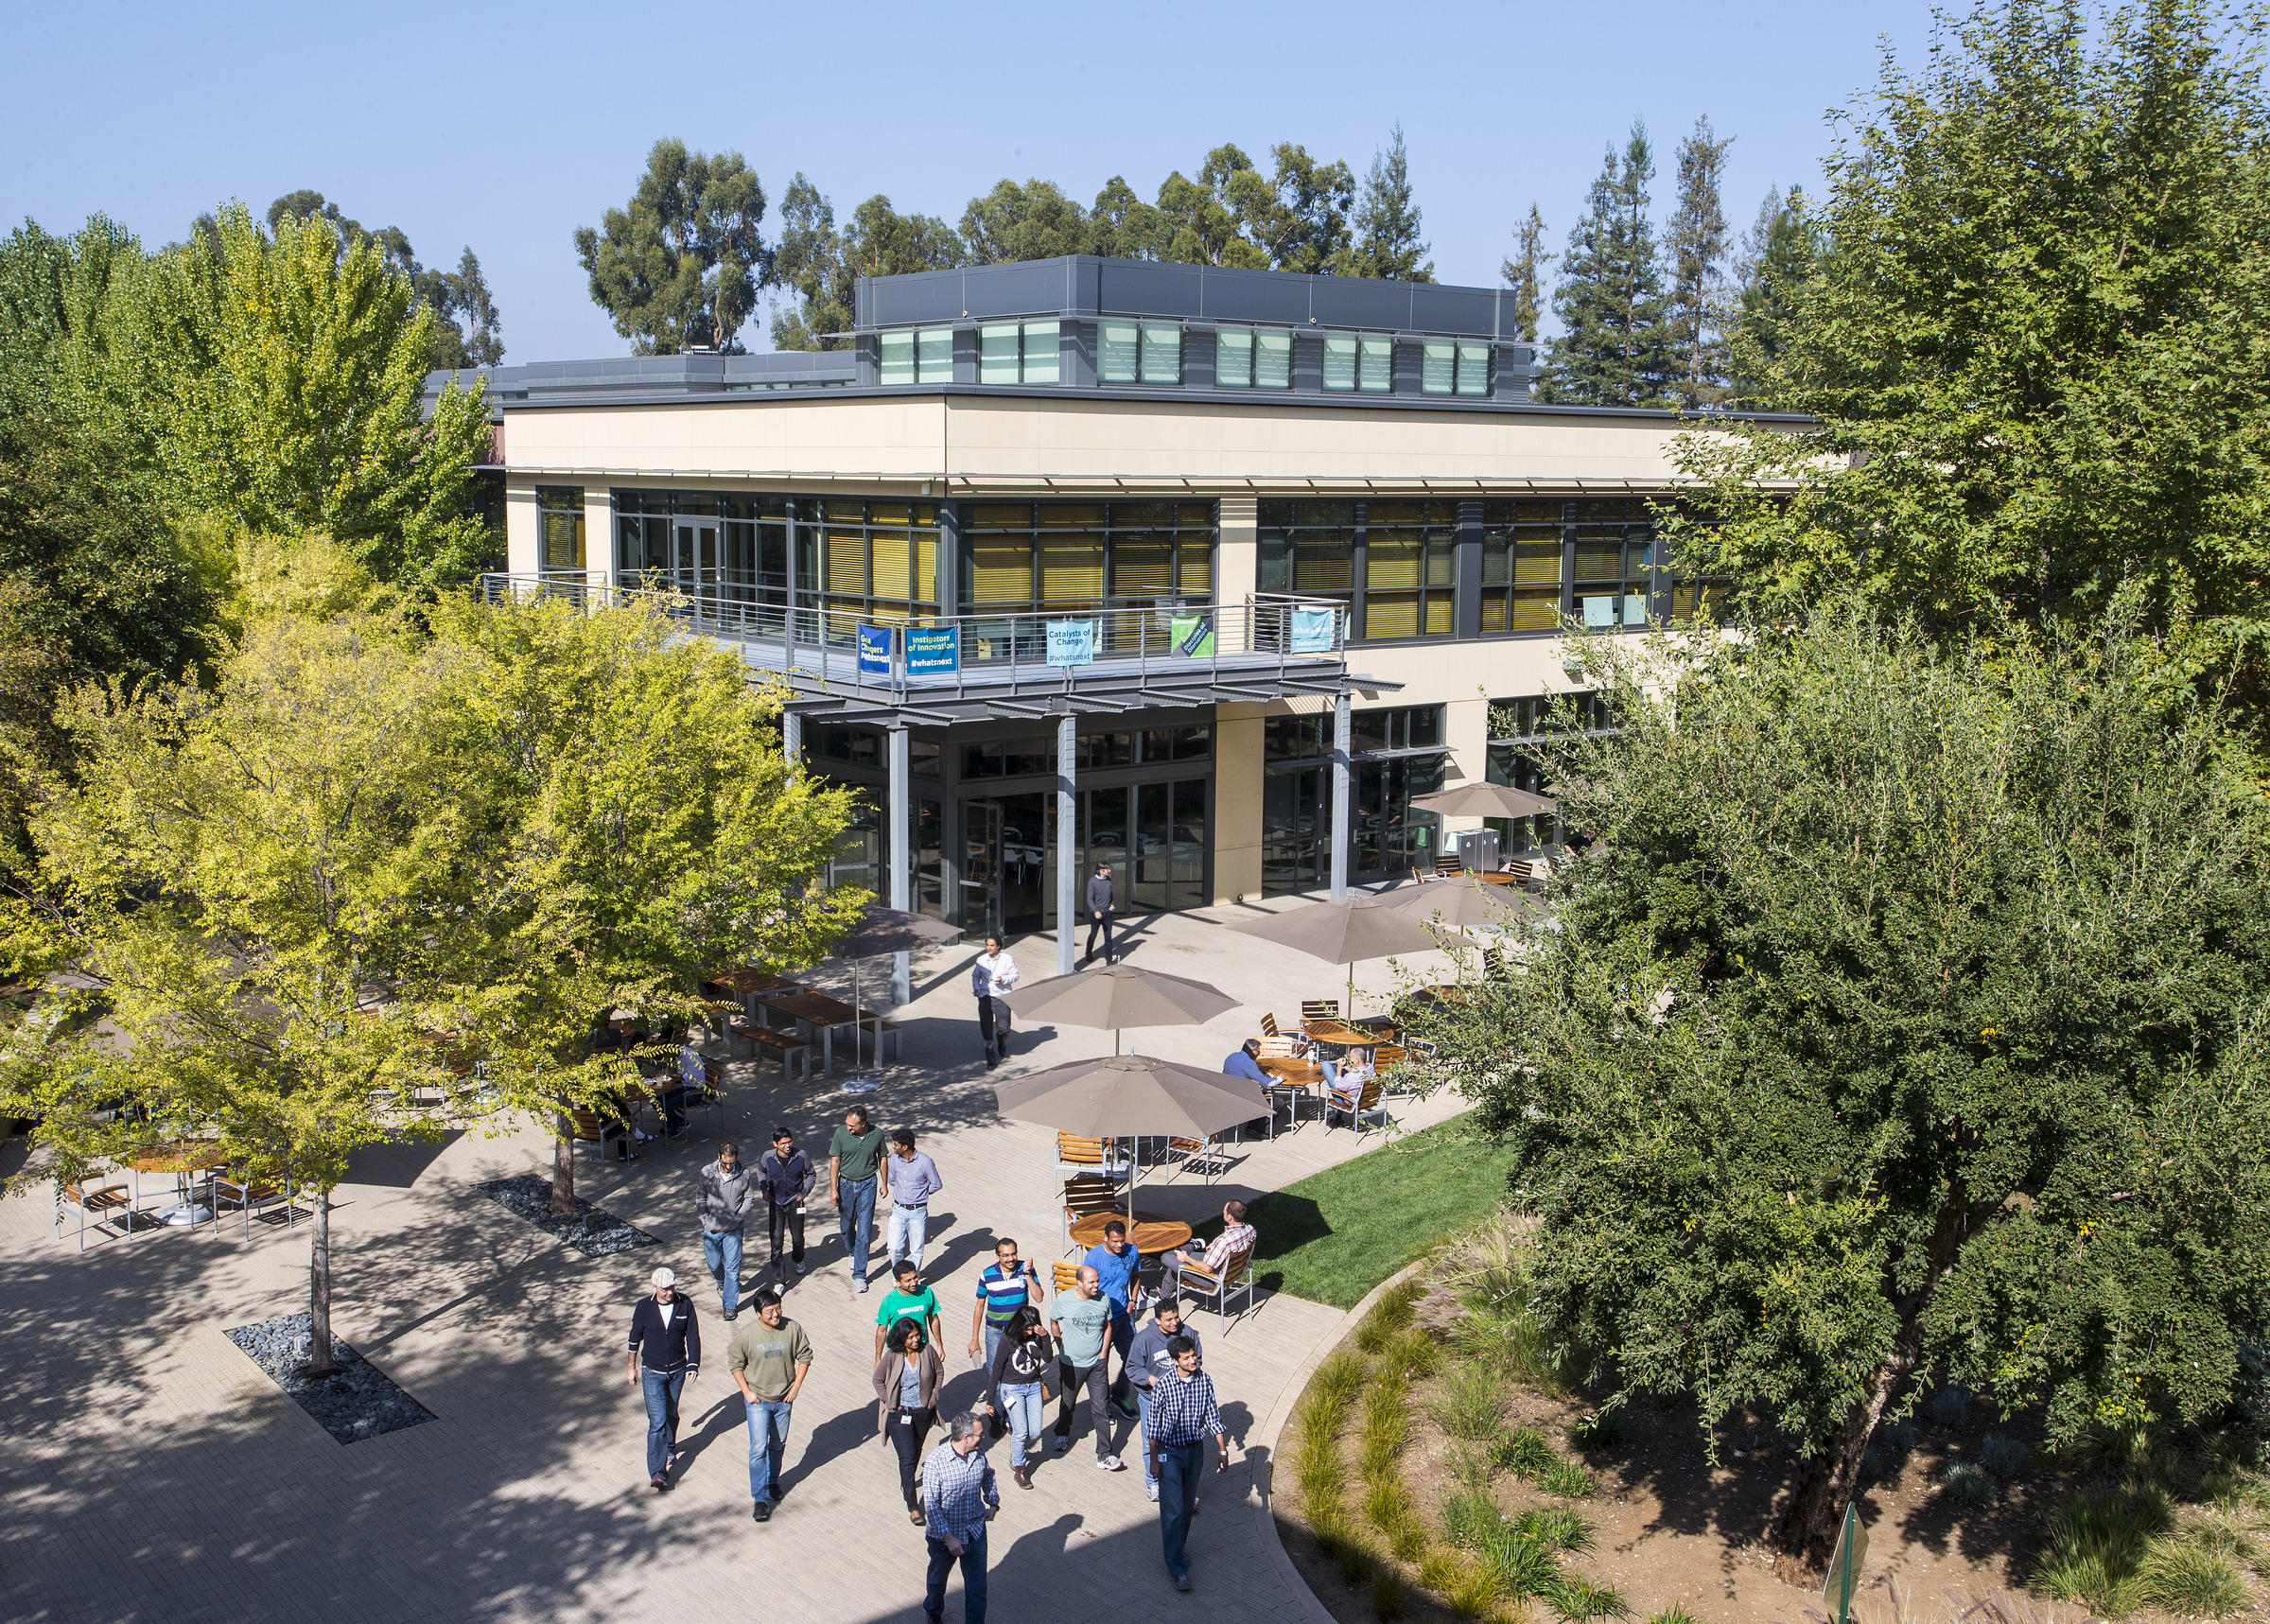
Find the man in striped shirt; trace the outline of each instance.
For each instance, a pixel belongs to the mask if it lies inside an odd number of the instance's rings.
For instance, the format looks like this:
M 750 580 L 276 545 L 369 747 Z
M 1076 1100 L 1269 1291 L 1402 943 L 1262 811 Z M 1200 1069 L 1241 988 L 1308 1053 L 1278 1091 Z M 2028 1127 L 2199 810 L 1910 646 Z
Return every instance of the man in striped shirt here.
M 1017 1241 L 1006 1237 L 996 1240 L 996 1263 L 984 1270 L 977 1283 L 969 1353 L 974 1355 L 983 1353 L 986 1369 L 990 1371 L 1000 1341 L 1020 1309 L 1029 1303 L 1038 1309 L 1042 1306 L 1037 1272 L 1030 1263 L 1021 1261 Z M 992 1405 L 995 1437 L 1002 1435 L 1005 1408 L 998 1389 L 989 1387 L 987 1395 Z
M 995 1475 L 984 1453 L 984 1420 L 966 1410 L 951 1421 L 947 1439 L 931 1453 L 924 1466 L 925 1531 L 929 1557 L 924 1613 L 932 1624 L 942 1622 L 947 1579 L 957 1560 L 961 1564 L 965 1592 L 965 1624 L 983 1624 L 987 1606 L 987 1526 L 1000 1508 Z
M 1188 1337 L 1179 1336 L 1171 1338 L 1166 1347 L 1174 1361 L 1174 1370 L 1155 1382 L 1147 1416 L 1146 1443 L 1153 1474 L 1160 1485 L 1161 1526 L 1165 1562 L 1178 1592 L 1191 1589 L 1185 1543 L 1196 1501 L 1205 1437 L 1214 1437 L 1217 1447 L 1216 1474 L 1226 1471 L 1230 1460 L 1212 1378 L 1198 1369 L 1197 1346 Z

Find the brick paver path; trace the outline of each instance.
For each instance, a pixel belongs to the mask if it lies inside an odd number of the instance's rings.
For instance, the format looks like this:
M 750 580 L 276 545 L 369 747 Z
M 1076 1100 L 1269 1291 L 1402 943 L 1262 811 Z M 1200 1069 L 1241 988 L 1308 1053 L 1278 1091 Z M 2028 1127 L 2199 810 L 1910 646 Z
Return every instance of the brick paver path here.
M 661 1240 L 624 1256 L 588 1260 L 470 1193 L 478 1179 L 549 1167 L 546 1142 L 528 1130 L 507 1138 L 459 1137 L 438 1151 L 390 1147 L 362 1158 L 335 1219 L 336 1326 L 435 1415 L 435 1422 L 342 1447 L 224 1338 L 226 1328 L 305 1307 L 306 1233 L 167 1231 L 75 1245 L 56 1238 L 44 1195 L 0 1204 L 0 1616 L 13 1621 L 536 1619 L 919 1621 L 924 1545 L 899 1507 L 894 1456 L 875 1436 L 870 1358 L 873 1295 L 853 1296 L 830 1214 L 814 1205 L 811 1273 L 788 1297 L 817 1350 L 789 1440 L 786 1502 L 763 1527 L 750 1521 L 742 1405 L 723 1366 L 726 1333 L 703 1269 L 689 1186 L 713 1144 L 655 1145 L 635 1164 L 583 1162 L 581 1192 Z M 1197 1318 L 1239 1461 L 1206 1502 L 1193 1535 L 1194 1594 L 1170 1591 L 1139 1470 L 1098 1472 L 1085 1430 L 1021 1493 L 996 1446 L 1004 1504 L 993 1536 L 991 1613 L 1005 1622 L 1153 1617 L 1163 1607 L 1251 1624 L 1306 1617 L 1259 1538 L 1248 1442 L 1303 1357 L 1343 1317 L 1281 1294 L 1230 1328 Z M 944 1302 L 951 1407 L 966 1406 L 981 1385 L 964 1347 L 976 1277 L 1002 1233 L 1044 1264 L 1057 1254 L 1051 1134 L 996 1116 L 967 993 L 968 949 L 919 962 L 904 1057 L 865 1100 L 882 1126 L 912 1126 L 942 1171 L 926 1274 Z M 1129 1048 L 1214 1066 L 1270 1008 L 1283 1020 L 1339 985 L 1337 969 L 1227 934 L 1231 909 L 1162 918 L 1136 939 L 1132 962 L 1214 983 L 1248 1004 L 1208 1027 L 1129 1032 Z M 657 1263 L 694 1284 L 711 1364 L 685 1403 L 680 1488 L 658 1496 L 643 1481 L 643 1406 L 622 1376 L 628 1309 Z M 1353 1153 L 1352 1135 L 1313 1123 L 1248 1152 L 1216 1185 L 1147 1176 L 1141 1203 L 1196 1220 L 1230 1196 L 1279 1187 Z M 816 1151 L 850 1098 L 830 1080 L 783 1085 L 777 1069 L 736 1065 L 730 1127 L 753 1157 L 777 1121 Z M 1110 1049 L 1109 1033 L 1020 1031 L 1016 1058 L 995 1077 Z M 1017 945 L 1028 983 L 1054 972 L 1053 940 Z M 1441 1099 L 1401 1113 L 1411 1127 L 1441 1119 L 1457 1107 Z M 751 1233 L 748 1274 L 760 1271 L 764 1237 Z M 1385 966 L 1371 966 L 1358 987 L 1390 986 Z

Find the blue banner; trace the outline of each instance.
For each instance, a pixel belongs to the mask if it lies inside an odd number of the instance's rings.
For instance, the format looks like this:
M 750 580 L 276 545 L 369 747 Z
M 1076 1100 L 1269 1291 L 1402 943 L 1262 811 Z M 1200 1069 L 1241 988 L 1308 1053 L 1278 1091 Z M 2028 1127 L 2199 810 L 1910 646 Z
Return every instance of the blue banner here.
M 857 670 L 862 676 L 879 675 L 888 678 L 892 670 L 892 627 L 860 624 L 857 628 Z
M 1294 608 L 1290 614 L 1289 652 L 1296 654 L 1331 652 L 1335 646 L 1337 610 L 1330 608 Z
M 909 675 L 951 674 L 959 671 L 959 627 L 909 627 L 904 631 L 906 668 Z
M 1053 666 L 1082 666 L 1093 662 L 1096 626 L 1093 620 L 1051 620 L 1046 623 L 1047 664 Z

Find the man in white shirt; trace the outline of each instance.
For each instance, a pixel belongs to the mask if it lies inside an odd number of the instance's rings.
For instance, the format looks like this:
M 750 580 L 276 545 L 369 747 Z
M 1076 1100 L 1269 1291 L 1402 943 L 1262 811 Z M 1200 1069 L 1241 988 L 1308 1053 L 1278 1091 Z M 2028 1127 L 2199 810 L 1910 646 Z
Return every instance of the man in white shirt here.
M 1005 1004 L 997 1011 L 995 1001 L 1014 988 L 1020 973 L 1012 957 L 1007 954 L 999 936 L 987 934 L 985 951 L 973 967 L 972 988 L 977 1000 L 979 1024 L 988 1071 L 997 1068 L 1007 1052 L 1008 1013 Z

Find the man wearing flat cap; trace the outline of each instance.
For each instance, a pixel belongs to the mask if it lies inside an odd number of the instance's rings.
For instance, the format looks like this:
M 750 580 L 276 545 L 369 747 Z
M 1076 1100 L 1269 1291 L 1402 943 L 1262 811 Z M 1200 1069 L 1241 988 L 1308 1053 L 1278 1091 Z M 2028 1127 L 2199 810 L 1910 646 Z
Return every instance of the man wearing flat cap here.
M 700 1346 L 694 1304 L 676 1291 L 673 1270 L 658 1266 L 651 1276 L 652 1293 L 637 1300 L 629 1330 L 627 1383 L 642 1387 L 648 1421 L 646 1461 L 652 1489 L 669 1490 L 668 1466 L 678 1454 L 676 1439 L 680 1398 L 686 1382 L 698 1379 Z

